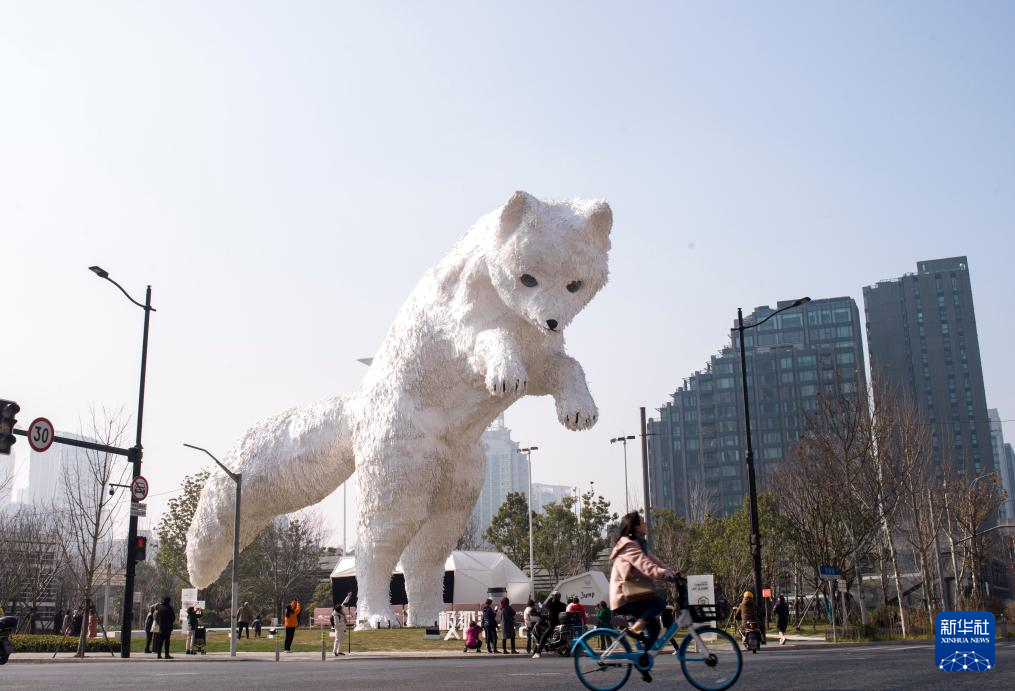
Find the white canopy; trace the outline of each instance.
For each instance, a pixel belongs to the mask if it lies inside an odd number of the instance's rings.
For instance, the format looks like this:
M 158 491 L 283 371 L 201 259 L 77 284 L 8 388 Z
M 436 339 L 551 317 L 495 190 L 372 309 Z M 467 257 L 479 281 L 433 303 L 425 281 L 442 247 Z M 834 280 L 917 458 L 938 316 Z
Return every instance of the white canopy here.
M 464 603 L 475 603 L 485 601 L 489 588 L 506 588 L 507 597 L 513 602 L 524 602 L 528 597 L 528 576 L 501 552 L 471 551 L 453 551 L 445 562 L 445 571 L 454 573 L 454 601 Z M 356 577 L 355 556 L 344 556 L 339 560 L 331 574 L 331 578 Z M 400 561 L 394 570 L 394 574 L 405 574 Z
M 555 589 L 565 601 L 572 596 L 577 596 L 581 605 L 594 607 L 601 601 L 609 602 L 609 582 L 605 574 L 599 571 L 590 571 L 564 579 L 558 583 Z

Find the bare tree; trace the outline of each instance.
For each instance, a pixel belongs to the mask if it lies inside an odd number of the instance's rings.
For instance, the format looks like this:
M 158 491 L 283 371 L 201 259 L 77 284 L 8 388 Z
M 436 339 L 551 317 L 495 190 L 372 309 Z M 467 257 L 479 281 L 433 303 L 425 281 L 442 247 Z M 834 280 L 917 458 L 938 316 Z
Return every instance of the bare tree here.
M 310 597 L 316 584 L 315 574 L 322 551 L 325 532 L 324 522 L 319 513 L 306 511 L 299 514 L 277 517 L 264 528 L 240 555 L 241 582 L 250 599 L 256 601 L 271 600 L 275 615 L 281 622 L 283 605 L 289 597 L 295 596 L 306 602 Z
M 951 478 L 944 482 L 944 497 L 947 507 L 950 538 L 954 555 L 955 544 L 964 551 L 961 570 L 955 575 L 957 591 L 961 599 L 974 608 L 983 608 L 986 599 L 981 587 L 984 580 L 982 572 L 990 536 L 984 531 L 985 525 L 1008 495 L 1001 487 L 995 472 L 968 479 L 965 473 L 953 473 Z M 968 596 L 958 587 L 969 569 L 970 583 Z
M 707 485 L 696 473 L 690 479 L 687 490 L 688 496 L 688 521 L 693 524 L 700 524 L 710 516 L 716 513 L 718 505 L 714 490 L 710 489 Z
M 87 621 L 93 607 L 93 591 L 97 572 L 110 558 L 113 545 L 112 532 L 117 522 L 120 493 L 108 494 L 109 482 L 122 483 L 129 467 L 121 458 L 109 453 L 86 450 L 81 461 L 65 463 L 61 471 L 61 480 L 64 509 L 60 531 L 63 538 L 60 542 L 69 571 L 73 574 L 76 588 L 82 600 L 83 624 L 75 657 L 83 657 L 86 645 Z M 129 421 L 122 411 L 111 413 L 103 409 L 100 414 L 93 407 L 90 417 L 90 436 L 103 445 L 120 446 Z
M 481 550 L 489 547 L 483 539 L 478 521 L 475 516 L 472 516 L 464 527 L 463 532 L 456 543 L 455 550 Z
M 34 632 L 40 605 L 50 594 L 62 564 L 62 552 L 59 547 L 55 526 L 54 513 L 46 509 L 23 509 L 15 515 L 10 528 L 16 544 L 16 552 L 13 556 L 19 563 L 19 580 L 16 603 L 20 612 L 26 613 L 19 618 L 19 630 L 28 633 Z

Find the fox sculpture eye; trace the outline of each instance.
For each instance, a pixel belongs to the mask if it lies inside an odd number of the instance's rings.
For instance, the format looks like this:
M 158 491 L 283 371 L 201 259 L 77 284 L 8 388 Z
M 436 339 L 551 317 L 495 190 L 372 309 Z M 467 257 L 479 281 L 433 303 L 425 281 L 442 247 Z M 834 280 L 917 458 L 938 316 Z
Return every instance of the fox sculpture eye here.
M 538 285 L 538 281 L 532 276 L 528 274 L 524 274 L 519 278 L 522 284 L 528 287 L 535 287 Z
M 580 280 L 576 280 L 569 283 L 566 287 L 569 292 L 574 293 L 578 292 L 582 288 L 582 283 Z

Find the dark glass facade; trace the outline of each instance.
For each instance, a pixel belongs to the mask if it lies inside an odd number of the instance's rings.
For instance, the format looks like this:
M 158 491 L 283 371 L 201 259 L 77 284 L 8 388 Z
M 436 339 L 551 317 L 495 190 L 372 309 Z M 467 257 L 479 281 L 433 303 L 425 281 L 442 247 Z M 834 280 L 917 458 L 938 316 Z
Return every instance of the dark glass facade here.
M 798 439 L 807 413 L 815 409 L 818 395 L 836 391 L 863 396 L 866 380 L 858 307 L 851 297 L 820 299 L 779 314 L 761 326 L 744 332 L 754 452 L 759 491 L 778 483 L 777 467 Z M 747 493 L 746 446 L 738 331 L 731 329 L 729 345 L 711 358 L 705 369 L 689 376 L 648 424 L 650 463 L 650 490 L 653 506 L 672 509 L 689 519 L 696 497 L 706 496 L 714 512 L 726 514 L 740 507 Z M 775 308 L 759 307 L 744 319 L 745 326 L 756 323 L 790 302 L 779 302 Z
M 918 262 L 916 273 L 884 281 L 864 288 L 866 327 L 872 372 L 879 372 L 889 381 L 912 396 L 931 424 L 935 464 L 941 464 L 943 457 L 974 475 L 995 470 L 990 433 L 968 263 L 965 256 Z

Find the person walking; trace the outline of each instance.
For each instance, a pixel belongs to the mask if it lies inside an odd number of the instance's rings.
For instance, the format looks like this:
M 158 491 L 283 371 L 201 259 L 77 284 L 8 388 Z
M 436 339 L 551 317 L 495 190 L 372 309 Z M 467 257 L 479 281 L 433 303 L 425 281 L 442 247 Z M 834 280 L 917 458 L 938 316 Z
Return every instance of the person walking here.
M 497 653 L 497 619 L 492 604 L 492 599 L 488 598 L 485 602 L 481 615 L 481 622 L 486 640 L 487 653 Z
M 143 651 L 147 654 L 150 654 L 153 640 L 153 628 L 155 617 L 156 605 L 151 605 L 147 613 L 144 623 L 144 628 L 146 639 L 145 650 Z
M 533 651 L 533 637 L 535 633 L 536 626 L 540 620 L 537 608 L 534 600 L 530 598 L 524 611 L 523 616 L 523 622 L 526 632 L 526 653 L 530 655 Z
M 597 628 L 606 629 L 612 628 L 612 612 L 605 601 L 600 601 L 595 615 Z M 609 642 L 609 636 L 605 635 L 599 635 L 599 641 L 600 651 L 605 650 Z
M 285 640 L 284 649 L 287 654 L 291 653 L 291 646 L 298 626 L 299 616 L 302 610 L 302 606 L 298 598 L 294 598 L 290 604 L 286 607 L 284 620 L 285 632 Z
M 500 629 L 503 654 L 508 654 L 508 641 L 510 640 L 511 649 L 510 654 L 518 654 L 515 645 L 515 617 L 516 613 L 508 598 L 504 597 L 500 602 L 500 606 L 497 612 L 498 623 L 500 624 Z
M 260 613 L 257 613 L 252 623 L 252 625 L 254 630 L 255 638 L 259 638 L 261 636 L 262 622 Z
M 75 637 L 79 637 L 82 629 L 84 618 L 83 609 L 80 605 L 75 611 L 72 621 L 71 635 Z
M 647 528 L 642 516 L 636 511 L 625 515 L 621 521 L 618 539 L 611 554 L 610 605 L 614 613 L 629 616 L 637 620 L 625 631 L 641 643 L 647 651 L 654 644 L 660 633 L 659 616 L 665 608 L 665 601 L 655 593 L 653 581 L 674 579 L 680 574 L 650 553 L 646 542 Z M 651 675 L 645 670 L 640 673 L 644 681 L 651 682 Z
M 242 632 L 245 628 L 247 640 L 250 638 L 250 623 L 253 619 L 253 613 L 249 606 L 249 602 L 244 602 L 237 612 L 237 629 L 236 634 L 238 639 L 242 637 Z
M 193 649 L 194 640 L 199 623 L 199 618 L 201 615 L 201 611 L 192 606 L 188 606 L 186 613 L 187 617 L 186 621 L 187 631 L 187 637 L 185 654 L 190 655 L 196 654 Z
M 346 634 L 347 626 L 342 606 L 339 604 L 335 604 L 330 618 L 335 634 L 335 640 L 332 653 L 336 656 L 340 656 L 345 654 L 341 651 L 341 646 Z
M 63 621 L 64 617 L 64 610 L 61 608 L 54 613 L 52 624 L 52 635 L 58 635 L 60 634 Z
M 159 632 L 155 647 L 158 659 L 163 659 L 163 650 L 165 659 L 173 659 L 170 654 L 170 648 L 171 636 L 175 622 L 176 617 L 176 613 L 172 606 L 170 597 L 167 595 L 163 599 L 156 611 L 156 618 Z
M 789 609 L 784 596 L 780 595 L 778 599 L 778 603 L 774 609 L 774 613 L 776 616 L 776 626 L 780 640 L 780 645 L 784 645 L 786 641 L 785 633 L 788 625 Z

